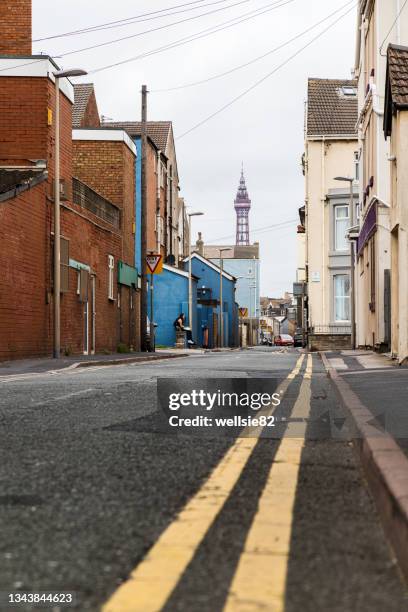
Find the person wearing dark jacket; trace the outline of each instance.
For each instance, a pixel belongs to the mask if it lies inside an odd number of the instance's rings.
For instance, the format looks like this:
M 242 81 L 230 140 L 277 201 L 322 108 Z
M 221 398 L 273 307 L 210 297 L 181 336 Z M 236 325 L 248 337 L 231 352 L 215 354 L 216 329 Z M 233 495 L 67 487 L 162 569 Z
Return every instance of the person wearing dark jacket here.
M 194 345 L 195 344 L 193 340 L 192 339 L 192 332 L 190 328 L 186 328 L 184 325 L 185 321 L 185 317 L 184 313 L 180 313 L 180 314 L 174 323 L 174 326 L 176 330 L 181 330 L 185 331 L 187 339 L 187 343 L 190 345 Z

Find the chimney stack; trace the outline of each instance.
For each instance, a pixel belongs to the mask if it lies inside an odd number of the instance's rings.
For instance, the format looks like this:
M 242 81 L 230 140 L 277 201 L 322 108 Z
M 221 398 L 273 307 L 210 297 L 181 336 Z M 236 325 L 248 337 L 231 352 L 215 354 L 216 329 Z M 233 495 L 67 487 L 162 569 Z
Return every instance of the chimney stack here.
M 200 232 L 198 232 L 198 238 L 196 242 L 196 246 L 198 253 L 202 256 L 204 256 L 204 242 L 202 239 L 202 233 Z
M 0 0 L 0 56 L 32 56 L 32 0 Z

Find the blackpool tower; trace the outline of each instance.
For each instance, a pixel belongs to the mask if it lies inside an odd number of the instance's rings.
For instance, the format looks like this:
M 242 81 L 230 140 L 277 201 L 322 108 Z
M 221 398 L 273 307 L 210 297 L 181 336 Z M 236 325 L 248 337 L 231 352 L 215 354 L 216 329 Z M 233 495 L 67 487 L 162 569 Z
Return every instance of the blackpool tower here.
M 243 169 L 242 166 L 240 181 L 236 198 L 234 202 L 234 207 L 236 211 L 237 220 L 236 223 L 236 245 L 241 246 L 249 245 L 249 212 L 251 207 L 251 203 L 246 186 Z

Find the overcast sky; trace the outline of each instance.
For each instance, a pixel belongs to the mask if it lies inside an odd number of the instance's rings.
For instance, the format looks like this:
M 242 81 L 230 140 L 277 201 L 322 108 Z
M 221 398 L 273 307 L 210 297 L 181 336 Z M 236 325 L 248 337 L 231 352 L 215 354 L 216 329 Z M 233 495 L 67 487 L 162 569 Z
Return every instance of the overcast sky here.
M 303 204 L 304 186 L 300 166 L 303 143 L 304 104 L 308 77 L 349 78 L 354 56 L 356 13 L 354 9 L 320 38 L 282 68 L 230 107 L 180 140 L 176 138 L 226 104 L 291 56 L 348 9 L 352 4 L 304 36 L 263 59 L 221 78 L 196 86 L 169 92 L 153 91 L 187 84 L 223 73 L 266 53 L 304 31 L 346 4 L 346 0 L 281 0 L 282 6 L 233 27 L 174 49 L 85 77 L 82 81 L 95 83 L 100 113 L 115 120 L 140 120 L 140 85 L 146 83 L 150 91 L 148 114 L 149 120 L 173 120 L 182 194 L 194 210 L 204 211 L 205 216 L 193 220 L 193 235 L 202 230 L 204 242 L 235 242 L 235 214 L 233 206 L 242 162 L 252 203 L 250 218 L 251 242 L 259 240 L 261 249 L 261 295 L 277 296 L 292 288 L 296 267 L 296 228 L 297 210 Z M 90 70 L 139 55 L 264 7 L 271 9 L 276 0 L 248 0 L 234 6 L 240 0 L 204 0 L 200 3 L 173 10 L 181 11 L 193 6 L 201 8 L 174 15 L 83 35 L 78 35 L 33 43 L 34 52 L 44 52 L 54 56 L 125 36 L 129 36 L 176 21 L 231 6 L 215 13 L 100 48 L 62 57 L 56 61 L 64 68 L 81 67 Z M 186 3 L 190 0 L 59 0 L 57 14 L 55 0 L 33 0 L 34 39 L 127 18 Z M 255 231 L 261 228 L 293 220 L 293 224 L 279 230 Z

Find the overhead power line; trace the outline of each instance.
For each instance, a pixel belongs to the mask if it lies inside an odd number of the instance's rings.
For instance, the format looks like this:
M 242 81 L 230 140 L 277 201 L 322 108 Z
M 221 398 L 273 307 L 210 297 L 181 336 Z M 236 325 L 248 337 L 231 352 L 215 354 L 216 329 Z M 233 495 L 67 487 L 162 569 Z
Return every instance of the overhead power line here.
M 394 28 L 404 9 L 408 2 L 408 0 L 405 0 L 404 4 L 402 6 L 397 14 L 397 15 L 385 37 L 380 47 L 379 51 L 380 55 L 384 55 L 382 53 L 382 49 L 386 41 Z
M 196 20 L 200 18 L 233 8 L 240 5 L 248 3 L 251 0 L 240 0 L 226 6 L 209 11 L 166 24 L 147 30 L 115 39 L 74 50 L 65 52 L 60 55 L 63 57 L 107 46 L 142 36 L 151 33 L 163 30 L 167 28 Z
M 173 42 L 130 58 L 91 70 L 87 73 L 90 75 L 122 65 L 160 53 L 197 40 L 247 21 L 287 4 L 296 0 L 274 0 L 274 2 L 255 9 L 214 26 L 209 27 L 197 33 L 186 36 Z M 40 60 L 36 60 L 28 62 L 24 64 L 16 64 L 0 69 L 0 72 L 6 72 L 21 67 L 37 63 Z M 60 54 L 57 56 L 53 56 L 52 59 L 61 59 L 66 54 Z M 49 58 L 45 54 L 44 59 Z M 275 6 L 279 3 L 279 6 Z
M 227 103 L 180 135 L 177 139 L 177 141 L 203 125 L 222 112 L 249 93 L 286 65 L 293 59 L 299 55 L 321 37 L 342 19 L 348 15 L 352 11 L 356 8 L 357 4 L 355 4 L 317 35 L 313 37 L 310 41 L 299 49 L 288 58 L 264 76 Z
M 251 234 L 266 232 L 272 231 L 274 230 L 285 229 L 294 223 L 298 222 L 298 219 L 288 220 L 283 222 L 266 226 L 252 230 L 251 229 Z M 216 238 L 216 239 L 207 243 L 208 244 L 213 244 L 217 242 L 231 238 L 235 238 L 235 234 L 225 236 Z
M 282 7 L 295 1 L 296 0 L 278 0 L 279 6 L 276 1 L 237 17 L 228 20 L 218 25 L 209 27 L 197 33 L 186 36 L 173 42 L 136 56 L 97 68 L 89 71 L 89 74 L 93 74 L 126 64 L 132 62 L 179 47 L 222 31 L 240 24 Z
M 325 22 L 336 14 L 343 10 L 352 3 L 354 4 L 355 0 L 349 0 L 348 2 L 322 19 L 285 42 L 255 58 L 231 69 L 204 79 L 173 87 L 168 88 L 156 89 L 150 90 L 150 93 L 159 93 L 175 91 L 192 87 L 210 82 L 228 75 L 249 66 L 266 57 L 282 49 L 305 35 L 317 27 Z
M 206 0 L 196 0 L 194 1 L 176 5 L 150 12 L 137 15 L 131 17 L 104 23 L 75 30 L 32 40 L 32 42 L 38 42 L 77 35 L 115 27 L 119 27 L 123 25 L 127 25 L 135 20 L 145 21 L 143 18 L 151 16 L 152 19 L 161 18 L 161 17 L 170 15 L 175 13 L 168 13 L 164 15 L 161 14 L 179 8 L 195 5 L 193 8 L 185 10 L 202 9 L 202 3 Z M 217 0 L 218 3 L 229 1 L 227 0 Z

